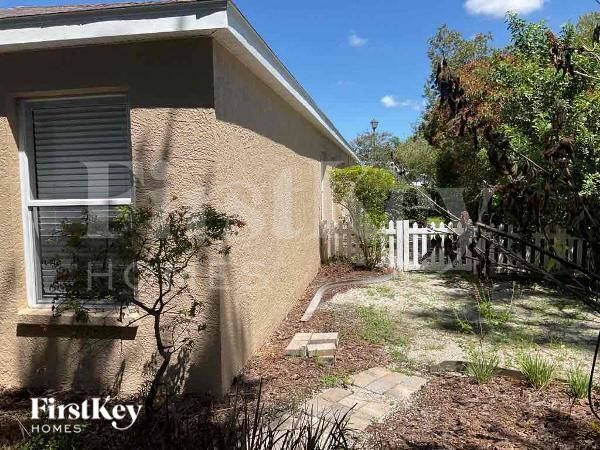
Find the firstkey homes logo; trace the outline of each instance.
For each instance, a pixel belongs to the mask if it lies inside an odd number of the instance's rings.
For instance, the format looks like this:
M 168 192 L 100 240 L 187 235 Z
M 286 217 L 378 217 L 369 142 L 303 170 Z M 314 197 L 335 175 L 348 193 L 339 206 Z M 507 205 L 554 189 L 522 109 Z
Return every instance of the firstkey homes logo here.
M 41 422 L 32 424 L 32 433 L 80 433 L 83 429 L 83 422 L 104 420 L 109 421 L 114 429 L 121 431 L 127 430 L 133 426 L 138 418 L 142 407 L 141 405 L 121 404 L 110 405 L 110 397 L 103 398 L 92 398 L 79 403 L 58 404 L 54 398 L 32 398 L 32 419 Z

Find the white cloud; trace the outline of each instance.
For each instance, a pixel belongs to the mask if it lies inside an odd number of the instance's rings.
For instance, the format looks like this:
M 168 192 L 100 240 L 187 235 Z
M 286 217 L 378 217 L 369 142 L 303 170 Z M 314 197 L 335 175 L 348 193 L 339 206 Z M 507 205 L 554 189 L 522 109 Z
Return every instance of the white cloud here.
M 417 112 L 420 112 L 424 110 L 427 103 L 423 100 L 422 101 L 410 99 L 398 100 L 395 96 L 391 95 L 387 95 L 381 98 L 381 102 L 385 108 L 395 108 L 399 107 L 403 108 L 407 108 Z
M 470 14 L 481 15 L 486 15 L 496 17 L 503 17 L 507 12 L 511 11 L 520 14 L 528 14 L 542 8 L 546 0 L 466 0 L 465 8 Z
M 368 39 L 360 37 L 360 36 L 355 33 L 351 33 L 349 37 L 348 38 L 348 44 L 352 47 L 361 47 L 366 45 L 368 41 Z
M 396 98 L 392 95 L 387 95 L 381 98 L 381 102 L 385 108 L 394 108 L 400 106 L 400 104 Z
M 420 112 L 424 110 L 425 105 L 425 101 L 420 101 L 408 99 L 407 99 L 400 102 L 400 106 L 414 110 L 412 111 Z

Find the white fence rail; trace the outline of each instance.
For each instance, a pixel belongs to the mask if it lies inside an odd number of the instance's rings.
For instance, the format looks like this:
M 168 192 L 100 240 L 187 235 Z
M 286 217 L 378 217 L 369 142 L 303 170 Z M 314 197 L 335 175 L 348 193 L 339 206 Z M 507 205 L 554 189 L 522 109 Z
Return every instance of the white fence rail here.
M 389 226 L 382 231 L 387 238 L 385 246 L 385 265 L 400 271 L 439 271 L 454 270 L 472 272 L 475 264 L 465 238 L 468 228 L 461 223 L 433 224 L 422 228 L 416 223 L 411 224 L 407 219 L 394 222 L 390 221 Z M 582 267 L 591 267 L 591 250 L 585 241 L 571 236 L 562 230 L 549 236 L 549 241 L 541 234 L 534 235 L 532 244 L 519 249 L 520 257 L 528 263 L 558 271 L 565 269 L 561 264 L 545 255 L 533 246 L 545 249 L 552 247 L 561 257 Z M 324 261 L 337 257 L 344 257 L 359 261 L 362 257 L 356 234 L 348 223 L 324 222 L 321 225 L 321 252 Z M 522 262 L 495 248 L 479 248 L 489 252 L 492 259 L 498 263 L 498 271 L 515 270 L 522 266 Z M 454 260 L 447 252 L 446 241 L 454 236 L 459 238 Z M 499 240 L 500 247 L 514 250 L 512 238 L 506 237 Z M 498 229 L 510 235 L 518 237 L 511 226 L 499 225 Z

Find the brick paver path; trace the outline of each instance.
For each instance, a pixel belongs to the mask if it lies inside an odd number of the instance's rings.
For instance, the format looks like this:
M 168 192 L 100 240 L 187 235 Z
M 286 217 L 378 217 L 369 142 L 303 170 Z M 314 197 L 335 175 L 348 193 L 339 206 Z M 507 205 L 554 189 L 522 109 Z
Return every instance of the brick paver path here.
M 336 415 L 340 417 L 348 412 L 349 425 L 351 429 L 362 430 L 368 427 L 371 423 L 379 421 L 401 404 L 406 404 L 412 395 L 420 390 L 427 381 L 424 377 L 410 376 L 388 370 L 382 367 L 375 367 L 351 376 L 351 385 L 346 388 L 332 388 L 321 392 L 308 401 L 305 410 L 309 414 L 314 416 L 327 415 Z

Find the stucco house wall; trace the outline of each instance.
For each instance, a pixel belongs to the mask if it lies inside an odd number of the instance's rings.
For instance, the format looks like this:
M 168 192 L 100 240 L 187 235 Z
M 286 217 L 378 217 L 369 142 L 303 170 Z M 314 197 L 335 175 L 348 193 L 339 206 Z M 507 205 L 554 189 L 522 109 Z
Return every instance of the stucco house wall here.
M 231 242 L 233 250 L 229 257 L 212 256 L 204 266 L 195 265 L 192 277 L 195 294 L 204 304 L 201 320 L 207 324 L 207 330 L 199 334 L 193 350 L 177 368 L 188 374 L 185 389 L 221 394 L 229 387 L 232 377 L 267 338 L 316 274 L 319 264 L 318 226 L 324 203 L 331 204 L 328 192 L 322 192 L 323 157 L 348 161 L 348 156 L 233 57 L 230 53 L 210 38 L 195 38 L 0 54 L 0 189 L 0 204 L 6 213 L 0 216 L 0 226 L 7 238 L 0 241 L 0 284 L 3 288 L 0 309 L 0 385 L 119 390 L 128 393 L 140 391 L 155 346 L 149 322 L 142 321 L 134 331 L 117 327 L 83 326 L 27 310 L 19 172 L 17 102 L 22 98 L 99 94 L 115 92 L 126 93 L 129 99 L 136 202 L 159 205 L 182 204 L 197 206 L 210 201 L 228 213 L 237 213 L 248 225 Z

